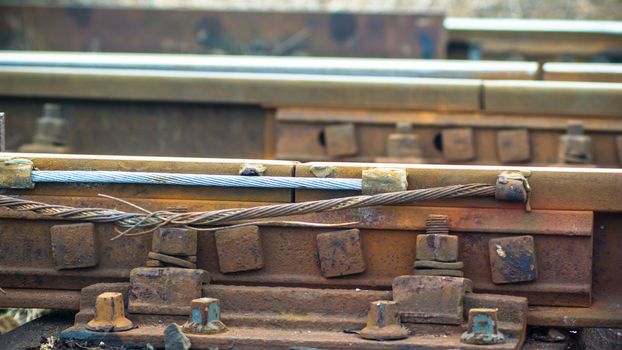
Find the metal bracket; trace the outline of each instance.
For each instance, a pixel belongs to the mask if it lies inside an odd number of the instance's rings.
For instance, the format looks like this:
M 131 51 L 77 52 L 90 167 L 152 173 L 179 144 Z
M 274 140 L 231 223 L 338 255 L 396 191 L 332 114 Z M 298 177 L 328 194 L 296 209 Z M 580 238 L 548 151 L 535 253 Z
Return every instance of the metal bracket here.
M 0 188 L 5 189 L 9 188 L 12 189 L 34 189 L 34 184 L 32 181 L 32 171 L 34 167 L 33 162 L 27 159 L 10 159 L 2 162 L 0 166 Z
M 531 172 L 527 171 L 505 171 L 497 176 L 495 196 L 497 200 L 512 201 L 522 201 L 525 205 L 525 209 L 527 212 L 531 212 L 530 200 L 531 198 L 531 188 L 527 178 L 531 176 Z

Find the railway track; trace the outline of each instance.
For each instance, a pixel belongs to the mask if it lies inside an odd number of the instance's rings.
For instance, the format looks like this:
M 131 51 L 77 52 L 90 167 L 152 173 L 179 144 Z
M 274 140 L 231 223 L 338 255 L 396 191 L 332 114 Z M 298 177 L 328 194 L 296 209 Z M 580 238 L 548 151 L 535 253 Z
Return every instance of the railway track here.
M 278 159 L 447 163 L 462 164 L 589 164 L 602 167 L 618 167 L 620 163 L 620 136 L 622 128 L 618 123 L 622 90 L 619 83 L 540 81 L 536 63 L 429 61 L 388 61 L 364 59 L 336 59 L 221 57 L 38 53 L 14 53 L 0 53 L 0 98 L 7 116 L 7 148 L 15 150 L 22 146 L 25 151 L 234 157 Z M 558 73 L 569 79 L 590 79 L 595 74 L 615 81 L 617 65 L 577 64 L 570 66 L 546 64 L 544 78 L 556 77 L 555 69 L 574 73 Z M 560 156 L 563 134 L 582 131 L 588 138 L 581 147 L 582 159 Z M 61 107 L 48 110 L 52 122 L 59 120 L 63 127 L 47 129 L 52 135 L 36 135 L 35 125 L 45 102 L 57 103 Z M 452 147 L 465 138 L 464 148 L 453 153 Z M 23 146 L 34 139 L 48 140 L 39 145 Z
M 452 321 L 452 301 L 427 299 L 439 313 L 435 321 L 401 317 L 415 335 L 396 343 L 383 342 L 387 349 L 406 344 L 435 348 L 440 344 L 426 324 L 439 321 L 445 326 L 436 326 L 446 334 L 444 346 L 460 346 L 461 323 L 467 322 L 469 307 L 498 307 L 499 327 L 508 340 L 498 348 L 520 348 L 526 335 L 524 325 L 570 328 L 621 327 L 619 304 L 620 265 L 619 244 L 621 170 L 615 169 L 423 165 L 395 165 L 348 163 L 302 163 L 283 161 L 28 154 L 3 153 L 4 159 L 26 159 L 2 164 L 4 194 L 20 199 L 79 208 L 110 208 L 134 213 L 138 209 L 97 195 L 101 193 L 128 201 L 150 211 L 167 209 L 182 213 L 311 201 L 355 195 L 358 191 L 244 188 L 197 186 L 97 183 L 36 183 L 33 189 L 13 189 L 27 179 L 29 159 L 38 171 L 115 171 L 234 175 L 249 164 L 264 167 L 263 176 L 347 178 L 362 179 L 364 191 L 411 190 L 481 182 L 502 189 L 508 182 L 496 180 L 507 170 L 529 175 L 531 212 L 526 212 L 521 199 L 518 203 L 504 202 L 503 190 L 495 197 L 443 199 L 396 206 L 383 206 L 295 216 L 286 220 L 329 224 L 350 223 L 349 227 L 290 227 L 276 222 L 196 234 L 196 251 L 186 252 L 194 269 L 157 267 L 159 244 L 152 242 L 162 231 L 110 241 L 117 234 L 112 223 L 84 224 L 6 208 L 0 210 L 1 238 L 0 279 L 6 294 L 0 294 L 0 306 L 79 309 L 75 325 L 63 333 L 64 339 L 134 345 L 147 341 L 156 346 L 164 346 L 162 332 L 169 323 L 184 324 L 190 311 L 190 299 L 202 296 L 218 298 L 228 332 L 215 335 L 189 334 L 193 347 L 225 346 L 258 347 L 301 346 L 339 348 L 353 342 L 362 348 L 379 346 L 341 330 L 364 326 L 370 300 L 400 300 L 402 293 L 414 293 L 397 285 L 396 278 L 414 283 L 424 278 L 412 264 L 422 258 L 417 243 L 427 234 L 443 229 L 426 222 L 431 217 L 447 220 L 447 230 L 459 243 L 460 274 L 469 280 L 459 319 Z M 94 316 L 94 300 L 101 292 L 129 293 L 129 308 L 125 315 L 140 328 L 130 331 L 109 333 L 114 338 L 83 329 Z M 518 274 L 503 274 L 503 266 L 492 262 L 497 254 L 527 254 L 537 259 Z M 209 271 L 209 284 L 201 284 L 191 277 L 203 270 Z M 151 270 L 172 273 L 154 280 L 139 277 Z M 341 256 L 329 247 L 347 242 L 348 256 Z M 442 284 L 449 294 L 459 296 L 461 286 Z M 20 178 L 11 177 L 18 163 Z M 439 277 L 449 280 L 462 283 L 459 277 Z

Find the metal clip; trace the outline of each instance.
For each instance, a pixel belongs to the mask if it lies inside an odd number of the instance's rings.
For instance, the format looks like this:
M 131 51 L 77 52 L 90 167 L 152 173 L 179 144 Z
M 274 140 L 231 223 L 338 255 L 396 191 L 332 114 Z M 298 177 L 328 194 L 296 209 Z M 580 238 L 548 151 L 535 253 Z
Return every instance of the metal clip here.
M 527 212 L 531 212 L 530 200 L 531 198 L 531 188 L 527 179 L 532 174 L 528 171 L 524 172 L 518 171 L 503 171 L 497 178 L 495 196 L 496 200 L 513 201 L 521 201 L 525 203 L 525 209 Z
M 32 181 L 32 171 L 34 167 L 33 162 L 27 159 L 10 159 L 4 161 L 0 166 L 0 188 L 21 189 L 34 189 L 34 184 Z

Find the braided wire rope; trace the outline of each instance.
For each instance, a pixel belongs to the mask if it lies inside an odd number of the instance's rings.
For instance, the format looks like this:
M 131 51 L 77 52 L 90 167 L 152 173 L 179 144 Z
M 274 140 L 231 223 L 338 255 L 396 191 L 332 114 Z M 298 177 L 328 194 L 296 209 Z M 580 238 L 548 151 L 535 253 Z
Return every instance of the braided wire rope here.
M 495 185 L 475 183 L 387 193 L 346 197 L 297 203 L 289 203 L 243 208 L 225 209 L 201 212 L 192 212 L 182 213 L 166 211 L 149 212 L 141 208 L 146 213 L 129 213 L 113 209 L 93 208 L 77 208 L 68 206 L 48 204 L 0 194 L 0 207 L 22 212 L 30 212 L 54 218 L 100 223 L 114 223 L 119 227 L 127 229 L 124 233 L 137 229 L 153 231 L 159 227 L 167 225 L 183 226 L 188 228 L 199 229 L 216 224 L 227 224 L 238 223 L 243 220 L 262 219 L 365 207 L 408 203 L 426 200 L 465 197 L 495 197 Z
M 37 170 L 32 170 L 32 183 L 122 183 L 200 186 L 235 187 L 273 188 L 306 189 L 347 190 L 361 190 L 361 179 L 332 178 L 328 181 L 324 178 L 302 177 L 251 176 L 225 175 L 191 174 L 115 171 L 87 171 Z

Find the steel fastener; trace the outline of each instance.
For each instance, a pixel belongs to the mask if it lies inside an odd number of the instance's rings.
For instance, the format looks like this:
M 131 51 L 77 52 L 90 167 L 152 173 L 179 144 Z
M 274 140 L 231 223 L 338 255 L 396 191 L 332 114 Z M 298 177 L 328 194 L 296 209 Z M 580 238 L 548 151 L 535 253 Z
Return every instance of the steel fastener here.
M 96 300 L 95 311 L 95 316 L 92 320 L 88 322 L 86 328 L 92 331 L 103 332 L 108 332 L 123 331 L 131 329 L 134 327 L 133 322 L 125 317 L 125 312 L 122 293 L 114 292 L 106 292 L 99 295 Z
M 497 309 L 483 308 L 474 308 L 469 310 L 467 331 L 462 334 L 461 341 L 468 344 L 483 345 L 488 345 L 504 343 L 506 338 L 498 331 Z
M 359 334 L 362 338 L 372 340 L 394 340 L 407 338 L 409 334 L 409 330 L 401 325 L 398 312 L 397 303 L 393 301 L 380 300 L 371 302 L 366 327 L 361 330 Z
M 227 331 L 227 328 L 220 319 L 220 300 L 216 298 L 203 297 L 192 300 L 191 305 L 191 310 L 190 319 L 184 324 L 182 328 L 184 332 L 190 333 L 213 334 Z
M 491 239 L 489 242 L 489 253 L 492 279 L 493 283 L 498 284 L 512 283 L 533 281 L 538 278 L 538 273 L 535 249 L 534 238 L 531 236 L 519 236 L 517 237 L 510 237 Z
M 260 231 L 258 226 L 252 225 L 251 226 L 235 227 L 216 231 L 215 234 L 216 247 L 220 271 L 226 273 L 255 270 L 263 268 L 264 264 L 264 258 Z
M 335 277 L 360 273 L 366 271 L 366 266 L 360 239 L 360 233 L 358 229 L 347 230 L 328 232 L 317 235 L 317 243 L 321 272 L 324 277 Z

